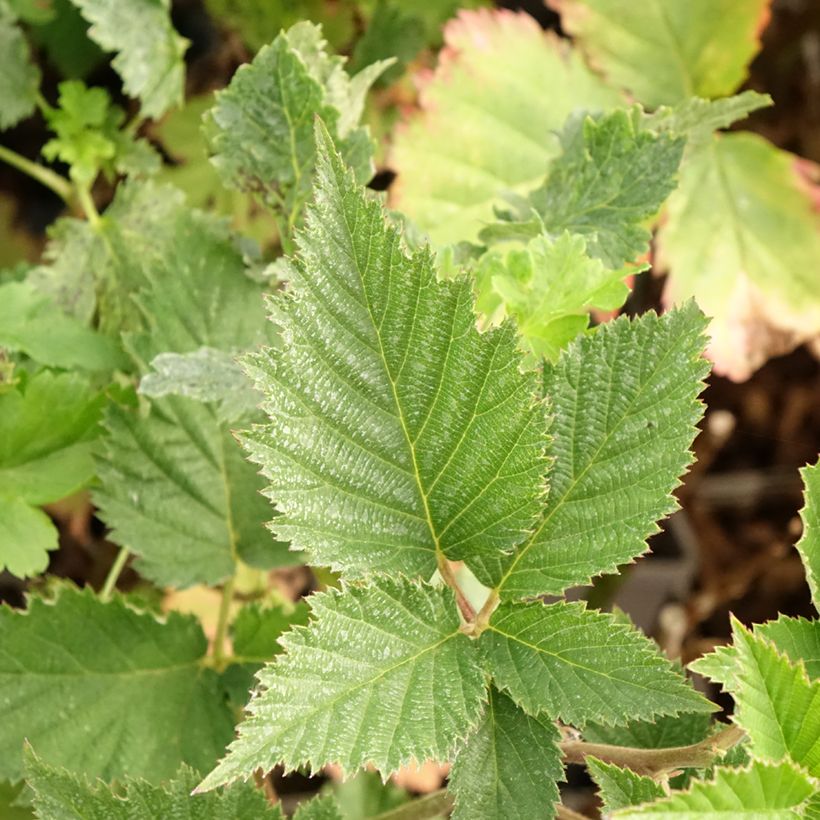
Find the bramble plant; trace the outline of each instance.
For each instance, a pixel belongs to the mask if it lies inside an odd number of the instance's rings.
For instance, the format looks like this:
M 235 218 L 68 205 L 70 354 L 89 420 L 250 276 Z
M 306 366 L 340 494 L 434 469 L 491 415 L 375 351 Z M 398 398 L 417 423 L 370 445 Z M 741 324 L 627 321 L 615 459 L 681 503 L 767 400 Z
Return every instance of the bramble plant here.
M 733 641 L 690 665 L 734 699 L 731 723 L 713 718 L 718 710 L 628 617 L 564 599 L 567 592 L 635 561 L 677 503 L 673 494 L 690 465 L 706 375 L 709 322 L 692 298 L 667 311 L 592 323 L 589 312 L 619 311 L 646 262 L 653 223 L 670 197 L 667 248 L 684 224 L 687 176 L 721 140 L 714 133 L 771 101 L 751 91 L 732 98 L 754 44 L 728 55 L 721 84 L 702 65 L 681 88 L 667 72 L 646 89 L 626 53 L 600 52 L 598 21 L 624 5 L 620 0 L 564 0 L 569 26 L 618 85 L 636 92 L 630 106 L 575 53 L 547 38 L 522 14 L 463 11 L 444 35 L 451 52 L 424 92 L 423 111 L 396 138 L 393 151 L 401 174 L 391 210 L 365 185 L 373 175 L 375 144 L 362 120 L 370 86 L 405 69 L 365 33 L 350 75 L 312 22 L 296 22 L 241 67 L 203 116 L 203 142 L 223 185 L 247 200 L 227 199 L 242 226 L 255 208 L 271 221 L 280 255 L 237 235 L 220 216 L 190 206 L 141 128 L 183 100 L 184 48 L 163 2 L 71 0 L 140 108 L 129 120 L 107 92 L 74 79 L 60 84 L 55 106 L 43 99 L 26 44 L 51 6 L 0 0 L 0 126 L 9 128 L 38 108 L 53 136 L 41 151 L 68 167 L 67 177 L 0 146 L 0 157 L 57 192 L 75 213 L 56 222 L 41 264 L 0 273 L 0 568 L 31 581 L 25 609 L 0 607 L 0 809 L 41 818 L 284 818 L 265 786 L 271 768 L 317 772 L 332 764 L 369 796 L 346 802 L 343 785 L 297 806 L 295 820 L 576 817 L 559 794 L 566 764 L 585 764 L 607 814 L 616 817 L 820 817 L 820 621 L 785 617 L 749 628 L 733 620 Z M 98 591 L 45 574 L 59 534 L 43 507 L 85 488 L 119 551 Z M 498 53 L 515 54 L 523 76 L 563 76 L 555 100 L 522 108 L 505 82 L 483 87 L 481 74 Z M 800 553 L 815 606 L 820 608 L 820 465 L 805 468 Z M 447 788 L 415 800 L 377 783 L 411 762 L 452 763 Z M 297 564 L 313 566 L 321 589 L 295 603 L 270 587 L 269 570 Z M 216 613 L 208 627 L 172 602 L 193 586 Z M 498 132 L 474 127 L 486 89 L 498 98 Z M 450 125 L 473 146 L 460 165 L 441 135 Z M 371 21 L 387 30 L 409 14 L 378 3 Z M 115 184 L 112 201 L 99 212 L 94 183 L 101 177 Z M 136 14 L 149 47 L 137 47 L 123 26 Z M 518 151 L 498 161 L 512 121 L 521 138 Z M 116 587 L 128 564 L 141 581 L 126 592 Z M 477 30 L 493 59 L 474 52 Z

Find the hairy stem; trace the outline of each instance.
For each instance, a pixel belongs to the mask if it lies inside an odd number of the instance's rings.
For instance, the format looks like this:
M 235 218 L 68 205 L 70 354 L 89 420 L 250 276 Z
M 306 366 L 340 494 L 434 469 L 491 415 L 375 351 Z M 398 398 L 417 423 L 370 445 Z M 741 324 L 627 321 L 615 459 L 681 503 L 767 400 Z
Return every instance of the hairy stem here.
M 122 546 L 107 575 L 99 595 L 100 601 L 106 602 L 110 599 L 120 575 L 125 566 L 130 555 L 129 549 Z
M 395 809 L 377 815 L 373 820 L 427 820 L 444 814 L 452 808 L 452 796 L 444 789 L 440 789 L 425 796 L 402 805 Z
M 701 768 L 709 766 L 717 755 L 728 750 L 738 743 L 745 735 L 743 730 L 735 726 L 730 726 L 698 743 L 686 746 L 655 749 L 645 749 L 625 747 L 571 740 L 561 742 L 560 746 L 564 761 L 570 763 L 583 763 L 589 754 L 607 763 L 629 768 L 639 774 L 656 777 L 678 769 L 690 767 Z
M 223 587 L 216 630 L 213 645 L 213 658 L 215 669 L 220 670 L 226 665 L 225 644 L 227 634 L 228 624 L 235 583 L 235 575 L 227 581 Z
M 448 560 L 441 552 L 437 552 L 437 560 L 439 573 L 446 584 L 454 590 L 458 606 L 464 620 L 470 625 L 472 625 L 476 617 L 475 611 L 465 596 L 458 583 L 452 568 Z
M 66 179 L 52 170 L 33 161 L 4 146 L 0 146 L 0 159 L 10 165 L 21 171 L 51 190 L 70 205 L 72 199 L 73 191 L 71 183 Z

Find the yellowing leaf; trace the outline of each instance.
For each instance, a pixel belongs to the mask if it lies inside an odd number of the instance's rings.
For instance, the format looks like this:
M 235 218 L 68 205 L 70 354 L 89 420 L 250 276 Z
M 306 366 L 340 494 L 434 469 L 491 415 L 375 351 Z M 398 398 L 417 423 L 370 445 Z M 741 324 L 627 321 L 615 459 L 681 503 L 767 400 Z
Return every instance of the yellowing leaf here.
M 593 74 L 567 43 L 550 34 L 545 34 L 529 15 L 509 11 L 463 11 L 444 29 L 445 45 L 435 72 L 425 83 L 420 96 L 421 110 L 397 134 L 391 161 L 399 176 L 391 191 L 394 205 L 409 216 L 438 244 L 474 239 L 485 223 L 493 219 L 493 205 L 502 203 L 501 194 L 510 190 L 525 193 L 543 181 L 548 160 L 560 152 L 556 132 L 575 109 L 601 110 L 616 106 L 622 97 Z
M 678 304 L 694 296 L 702 310 L 713 319 L 710 329 L 711 343 L 707 351 L 715 363 L 715 371 L 736 380 L 744 380 L 769 357 L 786 351 L 820 333 L 820 288 L 818 284 L 818 261 L 820 257 L 820 219 L 813 209 L 812 201 L 796 172 L 796 157 L 776 148 L 755 134 L 735 133 L 715 138 L 685 162 L 678 190 L 670 197 L 666 221 L 658 234 L 659 264 L 670 271 L 664 296 L 666 304 Z

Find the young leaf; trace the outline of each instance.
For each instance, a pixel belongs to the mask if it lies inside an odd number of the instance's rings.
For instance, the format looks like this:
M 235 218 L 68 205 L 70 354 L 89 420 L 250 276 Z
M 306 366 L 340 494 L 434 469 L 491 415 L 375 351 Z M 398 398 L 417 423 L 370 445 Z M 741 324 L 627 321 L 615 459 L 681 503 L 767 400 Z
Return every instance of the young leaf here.
M 98 781 L 92 785 L 83 777 L 45 763 L 28 747 L 25 753 L 25 772 L 27 784 L 34 791 L 34 805 L 39 817 L 51 820 L 109 820 L 116 818 L 131 820 L 159 820 L 164 817 L 180 820 L 284 820 L 280 807 L 269 803 L 263 791 L 250 784 L 237 784 L 219 793 L 191 796 L 198 779 L 197 773 L 186 766 L 181 767 L 172 780 L 160 786 L 136 779 L 127 778 L 122 792 L 116 792 L 107 784 Z
M 550 165 L 546 181 L 528 196 L 534 216 L 522 225 L 501 223 L 482 232 L 482 238 L 504 229 L 542 231 L 555 235 L 567 231 L 586 237 L 588 253 L 613 270 L 636 260 L 648 251 L 650 233 L 644 223 L 657 212 L 676 185 L 676 173 L 683 153 L 684 139 L 668 131 L 655 133 L 641 127 L 640 108 L 629 111 L 621 109 L 596 118 L 588 116 L 570 117 L 560 137 L 562 152 Z
M 16 25 L 14 14 L 4 5 L 0 3 L 0 130 L 10 128 L 34 112 L 40 80 L 40 72 L 30 59 L 29 48 L 22 30 Z
M 618 623 L 612 615 L 585 609 L 585 605 L 560 602 L 550 605 L 535 602 L 527 604 L 503 603 L 495 612 L 479 643 L 488 670 L 497 686 L 507 692 L 530 715 L 546 714 L 581 727 L 590 721 L 606 724 L 623 724 L 633 718 L 650 719 L 657 715 L 712 711 L 713 707 L 690 687 L 669 662 L 660 655 L 655 645 L 635 629 Z
M 734 720 L 750 737 L 752 754 L 778 761 L 788 756 L 813 776 L 820 776 L 820 681 L 810 682 L 802 664 L 793 665 L 766 640 L 755 636 L 735 621 L 733 625 L 734 646 L 737 656 L 733 694 L 738 708 Z
M 816 782 L 787 762 L 772 766 L 755 760 L 747 769 L 718 769 L 713 780 L 708 782 L 695 781 L 687 792 L 675 792 L 667 799 L 639 807 L 622 809 L 612 816 L 618 820 L 630 820 L 651 815 L 665 817 L 671 820 L 704 820 L 721 817 L 754 820 L 764 817 L 774 820 L 791 820 L 802 816 L 816 789 Z
M 486 713 L 483 720 L 467 739 L 455 759 L 449 782 L 449 788 L 455 796 L 454 820 L 471 820 L 479 817 L 483 820 L 528 820 L 533 817 L 554 817 L 553 805 L 560 799 L 557 783 L 563 776 L 560 751 L 557 745 L 560 736 L 554 724 L 546 717 L 530 717 L 505 695 L 491 687 Z
M 804 482 L 804 492 L 805 504 L 800 514 L 803 524 L 803 533 L 796 547 L 799 552 L 805 568 L 806 576 L 816 609 L 820 612 L 820 461 L 814 465 L 802 468 L 800 472 Z
M 483 225 L 493 219 L 493 204 L 502 204 L 502 195 L 510 190 L 524 194 L 541 182 L 549 160 L 560 152 L 556 134 L 571 113 L 578 109 L 595 111 L 614 107 L 623 99 L 586 68 L 577 54 L 551 33 L 544 33 L 530 15 L 505 11 L 463 11 L 444 28 L 445 45 L 435 73 L 422 84 L 420 113 L 395 134 L 391 166 L 398 171 L 398 179 L 391 188 L 392 204 L 413 219 L 438 245 L 475 239 Z
M 820 221 L 805 183 L 799 175 L 797 157 L 778 149 L 755 134 L 733 133 L 714 138 L 686 160 L 678 188 L 669 199 L 667 217 L 658 234 L 658 265 L 669 270 L 664 297 L 665 304 L 678 304 L 693 297 L 711 318 L 709 356 L 715 360 L 715 371 L 736 380 L 744 380 L 770 356 L 781 353 L 820 333 L 820 311 L 815 272 L 816 261 L 820 256 Z
M 589 321 L 588 308 L 614 309 L 621 306 L 630 291 L 623 281 L 629 270 L 610 271 L 600 261 L 589 257 L 585 238 L 565 232 L 553 241 L 544 235 L 533 238 L 524 249 L 515 248 L 504 253 L 499 249 L 490 250 L 479 261 L 476 272 L 477 308 L 490 317 L 502 304 L 506 314 L 514 317 L 524 345 L 539 362 L 542 357 L 554 362 L 562 349 L 587 328 Z
M 606 763 L 588 755 L 586 762 L 588 772 L 598 788 L 604 812 L 609 813 L 622 808 L 652 801 L 667 796 L 660 784 L 648 777 L 636 774 L 629 769 Z
M 19 578 L 31 577 L 45 571 L 49 561 L 48 552 L 58 548 L 58 532 L 51 520 L 43 511 L 31 505 L 18 496 L 0 492 L 0 571 L 5 570 Z
M 122 79 L 125 93 L 141 101 L 141 112 L 143 116 L 157 119 L 170 108 L 183 103 L 185 69 L 183 57 L 189 42 L 178 35 L 171 24 L 169 0 L 71 0 L 91 26 L 88 32 L 89 37 L 106 51 L 118 52 L 111 63 Z
M 213 160 L 227 186 L 258 194 L 265 203 L 284 214 L 290 227 L 296 224 L 302 207 L 309 196 L 316 157 L 314 120 L 320 117 L 333 134 L 347 163 L 352 166 L 358 180 L 364 184 L 372 174 L 372 148 L 367 129 L 358 126 L 366 91 L 387 64 L 378 62 L 351 79 L 343 69 L 343 58 L 329 56 L 319 27 L 305 20 L 280 34 L 271 45 L 262 48 L 251 63 L 240 67 L 227 88 L 216 95 L 216 106 L 206 115 L 205 124 Z
M 675 103 L 689 96 L 721 97 L 732 93 L 745 79 L 747 66 L 760 47 L 759 34 L 768 20 L 770 0 L 749 0 L 739 3 L 734 0 L 691 0 L 685 3 L 667 3 L 636 4 L 628 0 L 548 0 L 561 14 L 562 26 L 580 45 L 592 65 L 606 75 L 614 84 L 630 91 L 636 100 L 649 107 Z
M 497 585 L 503 599 L 557 593 L 574 584 L 585 584 L 596 574 L 610 572 L 646 550 L 645 538 L 657 531 L 657 520 L 675 509 L 676 503 L 671 494 L 691 460 L 690 447 L 703 406 L 697 399 L 708 366 L 701 356 L 705 319 L 692 303 L 660 317 L 650 313 L 632 321 L 622 318 L 599 327 L 593 334 L 579 339 L 563 353 L 556 366 L 545 370 L 545 393 L 550 397 L 555 420 L 549 452 L 554 458 L 546 507 L 534 534 L 520 546 L 514 557 L 502 561 L 474 560 L 471 568 L 486 586 Z
M 470 282 L 465 278 L 439 283 L 427 250 L 407 256 L 397 231 L 386 225 L 383 209 L 363 194 L 324 136 L 317 174 L 315 203 L 308 211 L 305 229 L 297 237 L 301 255 L 291 265 L 289 291 L 273 300 L 276 323 L 282 327 L 284 347 L 250 357 L 247 365 L 263 395 L 270 424 L 244 434 L 243 444 L 271 482 L 269 493 L 283 515 L 273 524 L 276 534 L 307 550 L 313 561 L 356 576 L 375 570 L 430 577 L 441 553 L 452 559 L 508 552 L 521 540 L 541 509 L 547 419 L 543 405 L 535 400 L 536 376 L 520 372 L 514 327 L 509 324 L 481 335 L 476 331 Z
M 286 651 L 259 673 L 260 692 L 249 702 L 249 714 L 227 756 L 198 788 L 205 791 L 281 763 L 288 769 L 307 766 L 314 771 L 333 761 L 349 772 L 370 762 L 385 776 L 410 760 L 445 760 L 479 720 L 486 694 L 484 675 L 476 659 L 474 643 L 461 632 L 453 594 L 447 589 L 380 577 L 367 584 L 312 595 L 309 601 L 314 619 L 307 628 L 298 627 L 281 639 Z
M 54 601 L 31 598 L 26 613 L 0 607 L 0 776 L 14 780 L 21 775 L 23 743 L 27 738 L 43 761 L 106 780 L 128 776 L 158 780 L 172 776 L 182 761 L 203 770 L 212 766 L 232 734 L 232 723 L 215 673 L 200 665 L 208 644 L 196 619 L 172 613 L 161 623 L 152 615 L 133 611 L 119 598 L 104 604 L 91 591 L 62 587 Z

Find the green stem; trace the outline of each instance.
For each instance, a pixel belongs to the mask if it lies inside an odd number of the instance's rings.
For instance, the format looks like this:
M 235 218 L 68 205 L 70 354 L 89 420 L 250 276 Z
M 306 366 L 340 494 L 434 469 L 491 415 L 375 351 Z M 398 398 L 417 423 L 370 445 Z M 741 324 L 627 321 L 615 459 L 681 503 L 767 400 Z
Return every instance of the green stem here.
M 587 756 L 593 756 L 605 762 L 628 768 L 639 774 L 655 777 L 683 768 L 704 768 L 709 766 L 717 755 L 730 749 L 743 739 L 745 735 L 743 730 L 735 726 L 729 726 L 716 734 L 698 743 L 686 746 L 654 749 L 647 749 L 624 747 L 580 741 L 562 741 L 560 745 L 564 761 L 570 763 L 584 763 Z
M 231 603 L 232 603 L 235 584 L 235 575 L 224 584 L 213 646 L 213 655 L 214 665 L 217 670 L 223 669 L 227 664 L 227 658 L 225 654 L 225 643 L 227 634 Z
M 71 201 L 73 190 L 69 181 L 60 175 L 4 146 L 0 146 L 0 159 L 36 180 L 62 198 L 68 205 Z
M 77 198 L 85 215 L 92 227 L 98 229 L 101 223 L 101 217 L 93 201 L 89 188 L 82 185 L 76 185 Z
M 377 815 L 373 820 L 428 820 L 447 812 L 452 808 L 452 797 L 444 788 L 402 805 L 395 809 Z
M 109 601 L 118 581 L 120 575 L 125 566 L 130 555 L 129 551 L 126 547 L 122 547 L 119 552 L 107 575 L 100 593 L 99 597 L 102 602 Z

